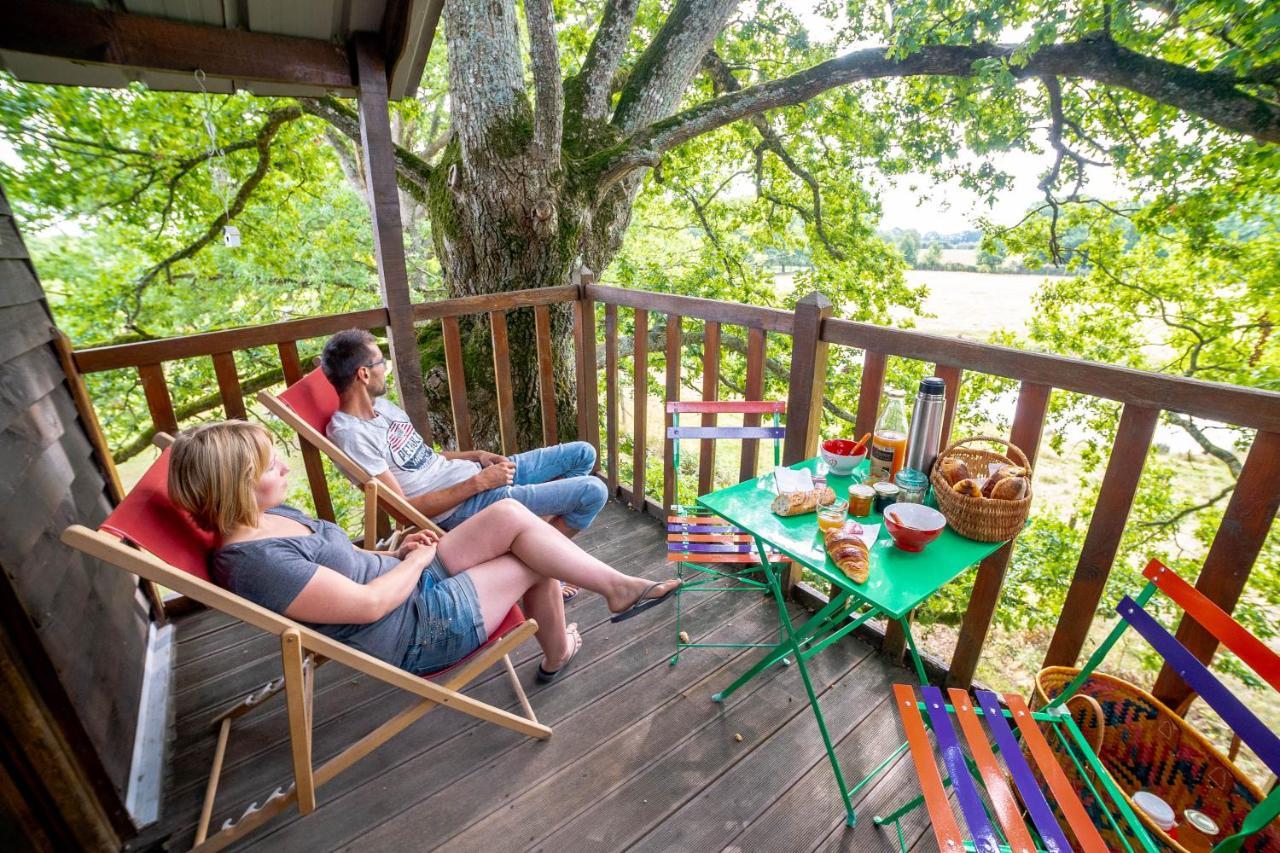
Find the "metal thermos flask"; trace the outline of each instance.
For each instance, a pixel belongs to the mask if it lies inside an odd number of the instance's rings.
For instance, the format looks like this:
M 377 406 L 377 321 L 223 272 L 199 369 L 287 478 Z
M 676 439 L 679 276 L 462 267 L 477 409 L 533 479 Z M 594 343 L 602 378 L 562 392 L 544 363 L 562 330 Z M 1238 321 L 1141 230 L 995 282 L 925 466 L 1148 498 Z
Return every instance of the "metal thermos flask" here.
M 944 381 L 937 377 L 928 377 L 921 381 L 910 422 L 907 446 L 905 467 L 918 470 L 929 476 L 940 449 L 941 432 L 946 402 Z

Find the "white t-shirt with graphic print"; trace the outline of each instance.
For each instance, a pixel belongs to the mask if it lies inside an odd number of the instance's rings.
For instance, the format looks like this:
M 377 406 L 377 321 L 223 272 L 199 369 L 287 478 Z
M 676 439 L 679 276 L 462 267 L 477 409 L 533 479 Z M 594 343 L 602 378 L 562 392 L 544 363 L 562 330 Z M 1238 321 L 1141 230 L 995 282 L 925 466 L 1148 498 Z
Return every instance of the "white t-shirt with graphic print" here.
M 376 476 L 389 470 L 408 497 L 446 488 L 469 479 L 480 470 L 480 464 L 467 460 L 447 459 L 424 442 L 404 411 L 384 397 L 374 399 L 375 416 L 367 421 L 340 411 L 335 412 L 326 429 L 326 435 L 339 447 L 371 475 Z M 437 523 L 452 514 L 455 506 L 433 518 Z

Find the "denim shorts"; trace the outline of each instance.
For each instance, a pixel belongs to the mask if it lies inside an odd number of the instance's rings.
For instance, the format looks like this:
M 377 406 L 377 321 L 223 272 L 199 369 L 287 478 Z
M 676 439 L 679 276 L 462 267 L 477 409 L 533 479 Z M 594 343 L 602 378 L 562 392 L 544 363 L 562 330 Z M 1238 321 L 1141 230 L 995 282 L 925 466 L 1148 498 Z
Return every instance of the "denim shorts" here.
M 400 667 L 416 674 L 430 673 L 454 664 L 483 644 L 487 638 L 478 596 L 473 582 L 466 572 L 450 577 L 438 556 L 422 574 L 416 591 L 418 620 L 415 632 Z

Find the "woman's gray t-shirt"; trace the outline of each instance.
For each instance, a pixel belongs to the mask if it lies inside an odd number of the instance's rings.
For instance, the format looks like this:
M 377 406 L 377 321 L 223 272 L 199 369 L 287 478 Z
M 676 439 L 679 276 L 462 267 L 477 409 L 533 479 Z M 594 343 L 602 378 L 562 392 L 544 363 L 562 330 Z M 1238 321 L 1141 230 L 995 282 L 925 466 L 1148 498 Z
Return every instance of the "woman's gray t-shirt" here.
M 211 563 L 211 573 L 215 582 L 229 590 L 277 613 L 283 613 L 311 579 L 321 564 L 361 584 L 366 584 L 395 567 L 400 562 L 394 557 L 372 553 L 355 548 L 342 529 L 331 522 L 312 519 L 294 508 L 282 505 L 267 511 L 298 522 L 313 532 L 309 535 L 268 538 L 229 544 L 215 551 Z M 305 624 L 318 632 L 397 666 L 401 664 L 416 630 L 418 619 L 417 594 L 410 594 L 402 604 L 377 621 L 369 624 Z

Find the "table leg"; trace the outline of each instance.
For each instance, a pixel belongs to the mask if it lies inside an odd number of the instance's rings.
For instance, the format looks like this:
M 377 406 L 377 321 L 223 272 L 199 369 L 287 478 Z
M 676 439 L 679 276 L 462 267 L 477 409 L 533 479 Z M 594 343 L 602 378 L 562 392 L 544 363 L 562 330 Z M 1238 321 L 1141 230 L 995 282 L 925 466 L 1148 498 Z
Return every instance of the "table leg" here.
M 780 619 L 787 633 L 790 646 L 795 655 L 796 663 L 813 713 L 846 810 L 846 824 L 852 827 L 855 822 L 855 816 L 852 806 L 850 793 L 846 784 L 815 692 L 802 654 L 797 636 L 794 631 L 778 579 L 767 559 L 761 561 L 777 605 Z
M 907 643 L 919 680 L 922 685 L 927 685 L 928 681 L 927 676 L 912 633 L 909 620 L 906 617 L 901 619 L 896 620 L 901 627 Z

